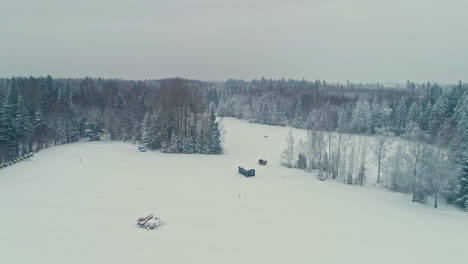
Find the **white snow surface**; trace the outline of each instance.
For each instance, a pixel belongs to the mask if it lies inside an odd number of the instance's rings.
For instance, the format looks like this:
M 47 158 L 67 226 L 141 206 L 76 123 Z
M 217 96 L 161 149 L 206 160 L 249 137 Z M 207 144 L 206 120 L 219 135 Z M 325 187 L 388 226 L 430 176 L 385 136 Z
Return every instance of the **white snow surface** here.
M 279 166 L 279 160 L 289 128 L 250 124 L 241 120 L 225 118 L 221 121 L 226 132 L 224 146 L 226 154 L 217 156 L 166 154 L 151 151 L 139 152 L 136 145 L 117 142 L 84 142 L 48 148 L 30 159 L 0 171 L 0 263 L 264 263 L 463 263 L 467 256 L 468 226 L 468 214 L 447 206 L 438 209 L 411 203 L 409 196 L 376 189 L 350 186 L 331 181 L 319 182 L 315 174 Z M 137 227 L 136 220 L 152 212 L 166 223 L 161 229 L 149 231 Z M 247 178 L 237 173 L 238 166 L 256 169 L 256 176 Z M 268 160 L 268 165 L 264 167 L 257 164 L 259 158 Z M 305 137 L 306 132 L 294 129 L 294 134 Z

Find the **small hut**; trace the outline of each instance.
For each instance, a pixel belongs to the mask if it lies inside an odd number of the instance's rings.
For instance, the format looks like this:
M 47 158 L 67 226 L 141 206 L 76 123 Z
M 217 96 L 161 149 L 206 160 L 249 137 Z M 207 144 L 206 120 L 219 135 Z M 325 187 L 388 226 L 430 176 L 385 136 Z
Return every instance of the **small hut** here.
M 250 177 L 255 176 L 255 170 L 253 169 L 247 170 L 241 167 L 238 167 L 238 172 L 246 177 Z

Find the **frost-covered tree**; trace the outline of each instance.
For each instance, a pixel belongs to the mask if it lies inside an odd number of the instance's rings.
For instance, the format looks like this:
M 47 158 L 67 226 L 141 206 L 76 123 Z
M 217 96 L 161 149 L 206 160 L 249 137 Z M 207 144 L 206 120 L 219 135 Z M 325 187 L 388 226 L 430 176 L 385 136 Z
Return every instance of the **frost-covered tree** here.
M 363 98 L 360 98 L 357 103 L 352 115 L 352 120 L 351 122 L 353 129 L 356 133 L 360 133 L 364 134 L 369 132 L 370 131 L 371 121 L 371 113 L 370 106 L 367 100 Z
M 38 147 L 38 149 L 41 149 L 47 146 L 47 144 L 48 122 L 41 112 L 36 112 L 35 115 L 33 123 L 35 138 L 36 136 Z
M 467 211 L 468 211 L 468 154 L 465 153 L 462 157 L 460 164 L 461 165 L 461 169 L 459 175 L 459 180 L 460 184 L 459 191 L 458 199 L 456 201 L 459 205 Z
M 304 126 L 303 113 L 302 99 L 298 98 L 294 113 L 294 117 L 292 122 L 292 126 L 295 127 L 300 128 Z
M 398 192 L 405 191 L 406 182 L 403 181 L 405 172 L 404 167 L 403 169 L 405 152 L 402 143 L 397 143 L 392 153 L 387 160 L 387 167 L 386 174 L 388 179 L 387 183 L 390 189 L 390 190 Z
M 167 152 L 170 153 L 178 153 L 182 152 L 182 140 L 178 134 L 174 130 L 171 136 L 169 144 L 168 142 L 168 147 Z
M 366 177 L 365 168 L 364 164 L 361 164 L 358 171 L 357 178 L 358 183 L 359 183 L 362 187 L 365 181 L 366 181 Z
M 407 111 L 406 102 L 404 98 L 401 98 L 397 105 L 395 112 L 394 110 L 393 119 L 393 128 L 396 135 L 404 134 L 406 125 L 407 117 Z
M 19 96 L 18 99 L 17 108 L 17 112 L 15 118 L 15 127 L 17 134 L 18 140 L 22 145 L 25 148 L 32 133 L 32 125 L 31 118 L 29 114 L 22 96 Z M 26 149 L 23 150 L 26 151 Z
M 51 92 L 52 80 L 48 78 L 42 78 L 40 84 L 40 90 L 41 94 L 40 101 L 40 108 L 43 114 L 44 113 L 48 113 L 49 110 L 51 106 Z
M 420 105 L 417 103 L 412 103 L 408 111 L 407 118 L 407 124 L 412 123 L 417 125 L 420 126 L 421 122 L 421 114 L 422 110 Z
M 391 144 L 391 137 L 393 136 L 392 132 L 389 132 L 388 129 L 382 129 L 378 128 L 377 127 L 376 132 L 378 135 L 375 142 L 372 147 L 372 150 L 375 156 L 377 163 L 377 183 L 378 185 L 381 181 L 381 173 L 382 161 L 385 159 Z
M 0 105 L 0 148 L 1 152 L 0 161 L 8 161 L 11 156 L 10 147 L 16 136 L 16 134 L 14 128 L 13 118 L 11 116 L 7 111 L 6 107 L 2 105 Z
M 294 166 L 295 162 L 295 152 L 296 154 L 295 145 L 295 140 L 291 130 L 289 130 L 289 134 L 286 138 L 286 149 L 282 152 L 281 157 L 281 164 L 286 167 L 291 168 Z
M 297 168 L 303 169 L 307 168 L 307 160 L 305 155 L 302 152 L 298 154 L 296 165 Z
M 355 162 L 355 149 L 353 145 L 350 149 L 349 157 L 348 166 L 346 177 L 346 182 L 348 185 L 352 185 L 353 183 L 353 177 Z
M 94 121 L 89 121 L 85 123 L 86 128 L 85 131 L 85 136 L 89 138 L 90 141 L 99 141 L 101 136 L 103 132 L 99 123 L 100 122 Z
M 283 102 L 281 101 L 283 100 L 278 100 L 277 102 L 276 113 L 276 117 L 277 117 L 275 121 L 277 125 L 282 126 L 283 126 L 287 125 L 286 112 L 286 110 Z
M 207 154 L 219 154 L 222 152 L 221 141 L 221 136 L 219 126 L 217 121 L 216 120 L 215 106 L 213 102 L 211 102 L 210 105 L 209 109 L 210 113 L 209 120 L 209 144 L 208 142 L 209 148 L 209 153 Z
M 150 114 L 151 113 L 147 112 L 144 117 L 141 126 L 141 140 L 142 144 L 148 147 L 150 142 L 151 142 L 152 135 L 150 133 L 150 123 L 151 119 Z
M 418 202 L 425 203 L 427 198 L 426 197 L 426 193 L 423 186 L 423 180 L 421 177 L 421 173 L 423 170 L 424 163 L 424 159 L 428 152 L 429 147 L 426 142 L 428 136 L 421 130 L 417 124 L 410 123 L 407 129 L 407 133 L 406 137 L 409 141 L 409 143 L 406 154 L 405 159 L 408 165 L 412 171 L 412 177 L 413 181 L 412 186 L 413 198 L 413 202 Z

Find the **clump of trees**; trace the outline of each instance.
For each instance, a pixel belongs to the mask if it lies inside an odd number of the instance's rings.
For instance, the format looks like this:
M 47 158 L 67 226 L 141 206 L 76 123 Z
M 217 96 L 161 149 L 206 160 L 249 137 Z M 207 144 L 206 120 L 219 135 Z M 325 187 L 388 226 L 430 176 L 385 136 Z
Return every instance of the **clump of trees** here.
M 78 79 L 56 79 L 49 76 L 37 78 L 22 78 L 0 79 L 0 163 L 9 161 L 26 153 L 38 151 L 49 146 L 75 142 L 83 138 L 95 141 L 104 138 L 121 141 L 140 142 L 152 149 L 160 149 L 164 152 L 218 154 L 222 152 L 220 131 L 216 113 L 217 93 L 212 84 L 178 78 L 152 81 L 130 81 L 111 79 L 90 78 Z

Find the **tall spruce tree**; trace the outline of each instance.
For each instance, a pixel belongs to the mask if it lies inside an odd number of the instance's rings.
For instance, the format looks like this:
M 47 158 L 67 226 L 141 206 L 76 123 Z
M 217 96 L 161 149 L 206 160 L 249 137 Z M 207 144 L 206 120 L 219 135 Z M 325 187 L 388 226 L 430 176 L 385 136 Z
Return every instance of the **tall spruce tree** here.
M 215 106 L 213 102 L 211 102 L 210 105 L 209 109 L 210 113 L 209 120 L 209 129 L 210 127 L 209 134 L 210 135 L 209 142 L 209 154 L 219 154 L 222 152 L 221 141 L 219 126 L 216 120 Z
M 26 108 L 26 106 L 22 96 L 18 97 L 17 109 L 17 113 L 15 117 L 14 123 L 17 135 L 18 141 L 21 145 L 23 153 L 31 150 L 27 150 L 28 142 L 32 133 L 32 123 L 31 118 Z

